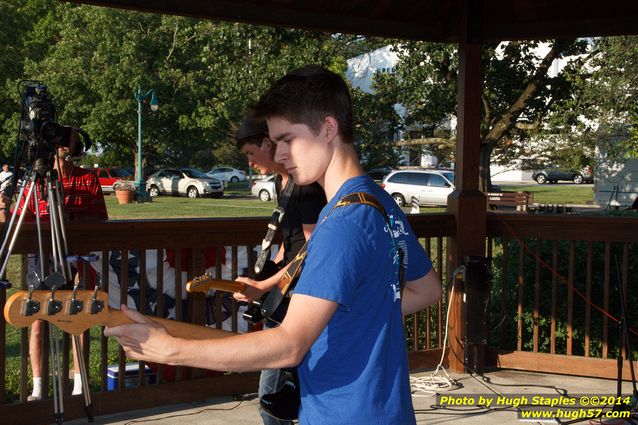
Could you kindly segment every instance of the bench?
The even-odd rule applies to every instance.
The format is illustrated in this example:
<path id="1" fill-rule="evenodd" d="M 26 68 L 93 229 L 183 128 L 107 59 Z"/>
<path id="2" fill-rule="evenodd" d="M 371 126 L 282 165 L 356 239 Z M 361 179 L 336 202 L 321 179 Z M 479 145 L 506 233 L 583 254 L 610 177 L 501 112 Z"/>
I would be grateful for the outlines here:
<path id="1" fill-rule="evenodd" d="M 521 192 L 493 192 L 487 193 L 487 204 L 490 209 L 513 209 L 518 212 L 527 212 L 529 207 L 533 202 L 533 193 L 525 191 Z"/>

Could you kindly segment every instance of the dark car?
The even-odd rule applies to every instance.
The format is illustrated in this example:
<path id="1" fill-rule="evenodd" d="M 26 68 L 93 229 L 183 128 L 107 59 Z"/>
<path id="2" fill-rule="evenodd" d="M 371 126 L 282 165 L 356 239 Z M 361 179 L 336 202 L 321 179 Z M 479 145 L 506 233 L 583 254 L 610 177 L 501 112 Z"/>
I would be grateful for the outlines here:
<path id="1" fill-rule="evenodd" d="M 543 184 L 547 182 L 552 183 L 556 183 L 559 181 L 571 181 L 577 184 L 588 183 L 593 183 L 593 175 L 589 172 L 585 170 L 566 170 L 553 168 L 555 169 L 551 169 L 534 171 L 531 178 L 539 184 Z"/>
<path id="2" fill-rule="evenodd" d="M 389 173 L 393 171 L 392 167 L 391 167 L 385 166 L 387 167 L 381 167 L 372 169 L 368 171 L 367 170 L 367 174 L 374 180 L 382 181 Z"/>

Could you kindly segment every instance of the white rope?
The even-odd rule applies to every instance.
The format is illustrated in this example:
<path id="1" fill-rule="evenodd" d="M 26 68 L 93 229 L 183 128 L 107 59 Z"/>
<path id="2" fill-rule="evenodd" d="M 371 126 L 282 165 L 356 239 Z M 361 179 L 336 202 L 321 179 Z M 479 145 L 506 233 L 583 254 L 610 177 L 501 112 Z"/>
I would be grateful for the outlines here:
<path id="1" fill-rule="evenodd" d="M 452 285 L 448 299 L 448 305 L 446 317 L 445 330 L 441 359 L 434 372 L 429 377 L 410 377 L 411 392 L 413 396 L 430 396 L 442 391 L 447 391 L 451 389 L 455 383 L 442 365 L 445 353 L 445 349 L 447 344 L 449 318 L 454 290 L 454 285 Z M 442 371 L 442 375 L 438 374 Z M 456 272 L 452 275 L 455 276 Z"/>

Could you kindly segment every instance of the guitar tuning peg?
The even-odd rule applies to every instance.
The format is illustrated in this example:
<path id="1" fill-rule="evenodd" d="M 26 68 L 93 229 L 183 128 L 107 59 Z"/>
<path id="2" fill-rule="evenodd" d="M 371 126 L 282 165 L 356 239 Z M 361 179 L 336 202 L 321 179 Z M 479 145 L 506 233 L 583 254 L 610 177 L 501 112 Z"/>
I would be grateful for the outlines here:
<path id="1" fill-rule="evenodd" d="M 41 283 L 41 281 L 36 271 L 31 271 L 27 273 L 26 279 L 28 290 L 31 292 L 36 289 L 40 287 Z"/>
<path id="2" fill-rule="evenodd" d="M 65 285 L 66 281 L 63 275 L 62 274 L 58 272 L 54 272 L 47 276 L 44 281 L 45 285 L 47 285 L 50 289 L 55 290 Z"/>

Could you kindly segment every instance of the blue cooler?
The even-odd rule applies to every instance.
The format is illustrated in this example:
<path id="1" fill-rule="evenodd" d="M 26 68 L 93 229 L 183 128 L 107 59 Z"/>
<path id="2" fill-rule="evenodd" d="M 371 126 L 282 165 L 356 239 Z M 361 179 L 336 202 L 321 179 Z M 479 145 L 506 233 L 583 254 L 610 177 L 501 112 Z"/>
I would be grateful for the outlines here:
<path id="1" fill-rule="evenodd" d="M 134 388 L 138 386 L 139 379 L 139 363 L 127 363 L 125 367 L 125 375 L 124 388 Z M 118 377 L 119 365 L 109 365 L 107 372 L 107 390 L 116 390 L 118 387 L 119 375 Z M 155 375 L 149 367 L 145 365 L 144 379 L 146 384 L 151 384 L 155 383 Z"/>

